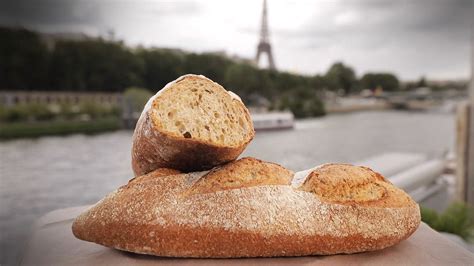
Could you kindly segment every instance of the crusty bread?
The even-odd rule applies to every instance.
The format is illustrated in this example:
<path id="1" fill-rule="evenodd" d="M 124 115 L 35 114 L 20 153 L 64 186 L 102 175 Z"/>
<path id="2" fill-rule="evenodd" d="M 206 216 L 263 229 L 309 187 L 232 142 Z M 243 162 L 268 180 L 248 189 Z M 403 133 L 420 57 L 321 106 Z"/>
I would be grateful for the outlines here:
<path id="1" fill-rule="evenodd" d="M 229 163 L 221 167 L 217 167 L 213 169 L 194 184 L 188 192 L 195 194 L 211 193 L 223 190 L 235 189 L 255 186 L 268 185 L 289 185 L 293 177 L 294 173 L 279 165 L 262 161 L 251 157 L 246 157 L 232 163 Z"/>
<path id="2" fill-rule="evenodd" d="M 357 167 L 347 164 L 326 164 L 316 168 L 308 175 L 303 184 L 299 189 L 306 191 L 315 193 L 321 201 L 338 204 L 371 206 L 384 208 L 409 206 L 413 201 L 410 196 L 398 188 L 394 186 L 381 175 L 366 167 Z"/>
<path id="3" fill-rule="evenodd" d="M 382 249 L 395 244 L 411 235 L 420 223 L 419 206 L 405 193 L 392 185 L 381 176 L 367 168 L 338 164 L 325 165 L 297 175 L 301 182 L 293 182 L 289 185 L 292 173 L 280 166 L 250 158 L 244 158 L 211 171 L 164 176 L 158 171 L 150 173 L 146 178 L 139 178 L 109 195 L 77 218 L 73 224 L 73 233 L 78 238 L 122 250 L 151 255 L 181 257 L 212 257 L 216 258 L 290 256 L 325 254 L 352 253 Z"/>
<path id="4" fill-rule="evenodd" d="M 248 111 L 238 96 L 231 92 L 227 91 L 220 85 L 203 76 L 193 75 L 185 75 L 170 83 L 149 100 L 142 113 L 136 126 L 133 138 L 132 155 L 132 167 L 137 177 L 159 168 L 171 168 L 187 172 L 201 170 L 207 170 L 213 167 L 236 159 L 254 137 L 254 128 Z"/>
<path id="5" fill-rule="evenodd" d="M 173 169 L 165 168 L 160 168 L 150 173 L 140 176 L 135 177 L 130 180 L 129 179 L 128 185 L 133 184 L 136 182 L 143 182 L 149 179 L 152 179 L 164 176 L 168 176 L 180 174 L 181 172 L 177 170 Z"/>

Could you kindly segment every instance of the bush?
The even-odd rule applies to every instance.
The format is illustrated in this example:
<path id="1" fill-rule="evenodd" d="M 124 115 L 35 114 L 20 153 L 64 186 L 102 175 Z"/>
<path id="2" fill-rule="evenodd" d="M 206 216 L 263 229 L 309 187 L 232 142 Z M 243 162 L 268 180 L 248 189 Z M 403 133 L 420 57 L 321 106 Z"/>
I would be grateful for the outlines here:
<path id="1" fill-rule="evenodd" d="M 399 90 L 399 83 L 398 78 L 394 75 L 390 73 L 367 73 L 361 78 L 361 82 L 364 89 L 367 89 L 374 90 L 379 87 L 383 89 L 385 91 L 394 91 Z"/>
<path id="2" fill-rule="evenodd" d="M 84 103 L 80 103 L 79 106 L 80 114 L 84 114 L 90 116 L 90 118 L 96 118 L 102 116 L 103 111 L 101 107 L 97 104 L 92 102 L 82 102 Z"/>
<path id="3" fill-rule="evenodd" d="M 93 119 L 107 117 L 119 117 L 121 113 L 120 107 L 109 105 L 104 105 L 93 102 L 85 102 L 78 105 L 63 104 L 57 105 L 51 105 L 34 103 L 26 104 L 22 104 L 10 107 L 0 106 L 0 122 L 10 123 L 14 122 L 35 121 L 41 121 L 54 120 L 60 118 L 68 120 L 77 118 L 81 115 L 85 115 Z"/>
<path id="4" fill-rule="evenodd" d="M 60 107 L 60 111 L 59 116 L 66 119 L 72 119 L 78 116 L 80 112 L 80 110 L 79 106 L 66 103 L 62 103 L 58 106 Z"/>
<path id="5" fill-rule="evenodd" d="M 21 107 L 22 106 L 17 106 L 10 108 L 6 109 L 5 120 L 9 122 L 13 122 L 18 121 L 27 120 L 28 116 L 27 110 L 26 109 Z"/>
<path id="6" fill-rule="evenodd" d="M 55 117 L 55 114 L 48 105 L 44 104 L 30 104 L 25 106 L 26 110 L 27 110 L 29 119 L 40 121 L 49 120 Z"/>
<path id="7" fill-rule="evenodd" d="M 24 121 L 28 119 L 28 110 L 23 106 L 20 105 L 12 107 L 8 108 L 5 108 L 4 111 L 3 120 L 1 121 L 9 122 Z"/>
<path id="8" fill-rule="evenodd" d="M 91 121 L 55 121 L 41 122 L 27 123 L 23 122 L 9 123 L 1 125 L 0 135 L 0 139 L 25 138 L 30 138 L 48 135 L 63 135 L 80 133 L 89 134 L 93 134 L 102 132 L 118 130 L 121 126 L 121 121 L 116 118 L 102 118 Z"/>
<path id="9" fill-rule="evenodd" d="M 90 117 L 92 119 L 100 118 L 112 116 L 117 116 L 120 114 L 120 110 L 117 106 L 103 105 L 98 103 L 92 102 L 84 102 L 79 105 L 79 114 L 86 115 Z"/>
<path id="10" fill-rule="evenodd" d="M 316 94 L 312 92 L 311 88 L 299 87 L 287 93 L 280 99 L 276 105 L 276 109 L 283 110 L 290 110 L 297 118 L 312 117 L 320 116 L 325 114 L 324 104 Z"/>
<path id="11" fill-rule="evenodd" d="M 434 229 L 438 231 L 450 233 L 457 235 L 467 241 L 474 241 L 474 208 L 473 208 L 467 204 L 460 202 L 455 202 L 450 205 L 442 214 L 438 214 L 437 212 L 429 208 L 421 207 L 421 211 L 422 221 L 428 224 Z"/>
<path id="12" fill-rule="evenodd" d="M 22 104 L 10 107 L 4 107 L 0 108 L 0 122 L 11 122 L 28 121 L 26 120 L 35 121 L 42 121 L 52 119 L 55 115 L 54 113 L 47 105 L 34 103 L 35 104 Z"/>

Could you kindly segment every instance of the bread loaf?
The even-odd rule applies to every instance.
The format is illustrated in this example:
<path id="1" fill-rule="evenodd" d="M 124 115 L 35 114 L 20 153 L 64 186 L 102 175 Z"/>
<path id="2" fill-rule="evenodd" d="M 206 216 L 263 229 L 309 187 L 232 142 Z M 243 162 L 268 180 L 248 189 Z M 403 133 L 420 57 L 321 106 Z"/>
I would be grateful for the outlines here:
<path id="1" fill-rule="evenodd" d="M 133 135 L 132 156 L 132 167 L 136 177 L 160 168 L 171 168 L 187 172 L 199 170 L 207 170 L 213 167 L 236 159 L 254 137 L 254 128 L 248 111 L 238 96 L 231 92 L 227 91 L 220 85 L 203 76 L 193 75 L 185 75 L 168 84 L 148 101 L 138 121 Z"/>
<path id="2" fill-rule="evenodd" d="M 394 245 L 411 235 L 420 223 L 419 207 L 406 193 L 395 187 L 379 174 L 367 168 L 341 164 L 329 164 L 296 174 L 278 165 L 249 158 L 243 158 L 210 171 L 168 175 L 162 170 L 152 172 L 144 177 L 136 179 L 112 193 L 74 220 L 72 231 L 77 238 L 122 250 L 160 256 L 214 258 L 292 256 L 349 253 L 378 250 Z"/>

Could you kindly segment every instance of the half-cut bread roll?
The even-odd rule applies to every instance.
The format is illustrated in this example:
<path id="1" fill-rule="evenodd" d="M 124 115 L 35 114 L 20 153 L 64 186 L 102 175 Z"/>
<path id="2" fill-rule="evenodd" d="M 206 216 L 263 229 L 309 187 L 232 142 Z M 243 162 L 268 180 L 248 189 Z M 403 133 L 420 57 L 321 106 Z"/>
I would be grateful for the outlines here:
<path id="1" fill-rule="evenodd" d="M 203 76 L 193 75 L 185 75 L 168 84 L 149 100 L 142 113 L 136 126 L 133 138 L 132 157 L 132 167 L 136 176 L 142 175 L 159 168 L 171 168 L 187 172 L 199 170 L 207 170 L 213 167 L 236 159 L 254 137 L 254 128 L 248 111 L 238 96 L 231 92 L 227 91 L 220 85 Z"/>
<path id="2" fill-rule="evenodd" d="M 245 158 L 207 172 L 200 172 L 162 176 L 166 171 L 155 171 L 122 187 L 79 216 L 73 223 L 73 233 L 77 238 L 122 250 L 153 255 L 179 257 L 211 257 L 215 258 L 293 256 L 350 253 L 378 250 L 391 246 L 410 236 L 420 224 L 419 207 L 408 195 L 368 168 L 339 164 L 324 165 L 301 174 L 302 183 L 290 185 L 294 174 L 283 167 L 251 158 Z"/>

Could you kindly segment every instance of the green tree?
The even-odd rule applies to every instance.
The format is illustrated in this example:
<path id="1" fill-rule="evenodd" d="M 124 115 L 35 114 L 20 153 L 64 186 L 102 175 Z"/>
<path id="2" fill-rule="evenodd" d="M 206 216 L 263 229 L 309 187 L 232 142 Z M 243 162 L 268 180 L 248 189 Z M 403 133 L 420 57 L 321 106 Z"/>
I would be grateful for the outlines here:
<path id="1" fill-rule="evenodd" d="M 224 82 L 226 76 L 226 72 L 227 68 L 237 63 L 235 63 L 222 55 L 214 53 L 202 53 L 204 54 L 189 53 L 185 58 L 184 70 L 186 73 L 201 74 L 206 76 L 215 81 L 220 83 Z"/>
<path id="2" fill-rule="evenodd" d="M 354 72 L 352 68 L 343 64 L 342 62 L 336 62 L 328 70 L 325 75 L 326 82 L 329 89 L 334 90 L 342 89 L 345 94 L 349 94 L 355 87 L 356 81 L 356 77 Z"/>
<path id="3" fill-rule="evenodd" d="M 233 64 L 226 69 L 225 76 L 223 83 L 226 88 L 238 94 L 245 100 L 252 94 L 260 91 L 260 79 L 258 70 L 253 66 L 246 64 Z"/>
<path id="4" fill-rule="evenodd" d="M 291 74 L 293 73 L 283 72 L 279 72 L 275 74 L 275 79 L 274 79 L 276 91 L 279 93 L 284 93 L 287 91 L 297 87 L 306 87 L 308 88 L 308 90 L 311 85 L 311 78 L 306 76 Z"/>
<path id="5" fill-rule="evenodd" d="M 423 87 L 427 87 L 427 84 L 426 79 L 423 75 L 417 83 L 416 86 L 418 88 Z"/>
<path id="6" fill-rule="evenodd" d="M 290 90 L 283 95 L 280 100 L 278 106 L 277 104 L 277 109 L 282 110 L 290 110 L 297 118 L 312 117 L 324 115 L 325 111 L 324 104 L 314 91 L 309 90 L 307 87 L 298 87 Z"/>
<path id="7" fill-rule="evenodd" d="M 318 75 L 314 75 L 310 80 L 310 86 L 318 90 L 324 89 L 328 87 L 327 82 L 324 76 Z"/>
<path id="8" fill-rule="evenodd" d="M 0 27 L 0 89 L 23 90 L 40 90 L 46 88 L 48 70 L 49 54 L 46 46 L 41 41 L 38 35 L 30 31 L 23 29 L 11 29 Z"/>
<path id="9" fill-rule="evenodd" d="M 381 88 L 385 91 L 392 91 L 399 90 L 400 88 L 399 82 L 398 78 L 394 75 L 389 73 L 366 73 L 361 79 L 361 83 L 363 88 L 366 89 L 375 90 L 375 89 L 380 87 Z"/>
<path id="10" fill-rule="evenodd" d="M 52 57 L 50 73 L 51 77 L 50 89 L 61 90 L 70 90 L 95 91 L 99 90 L 104 91 L 121 91 L 130 86 L 141 85 L 143 84 L 142 78 L 144 69 L 144 65 L 140 58 L 133 53 L 121 43 L 104 41 L 104 40 L 71 41 L 58 41 L 53 52 Z"/>
<path id="11" fill-rule="evenodd" d="M 158 91 L 169 82 L 175 79 L 179 76 L 185 73 L 184 66 L 185 56 L 182 52 L 166 49 L 161 49 L 154 48 L 150 49 L 139 49 L 137 54 L 144 63 L 144 69 L 143 76 L 144 86 L 154 91 Z"/>

